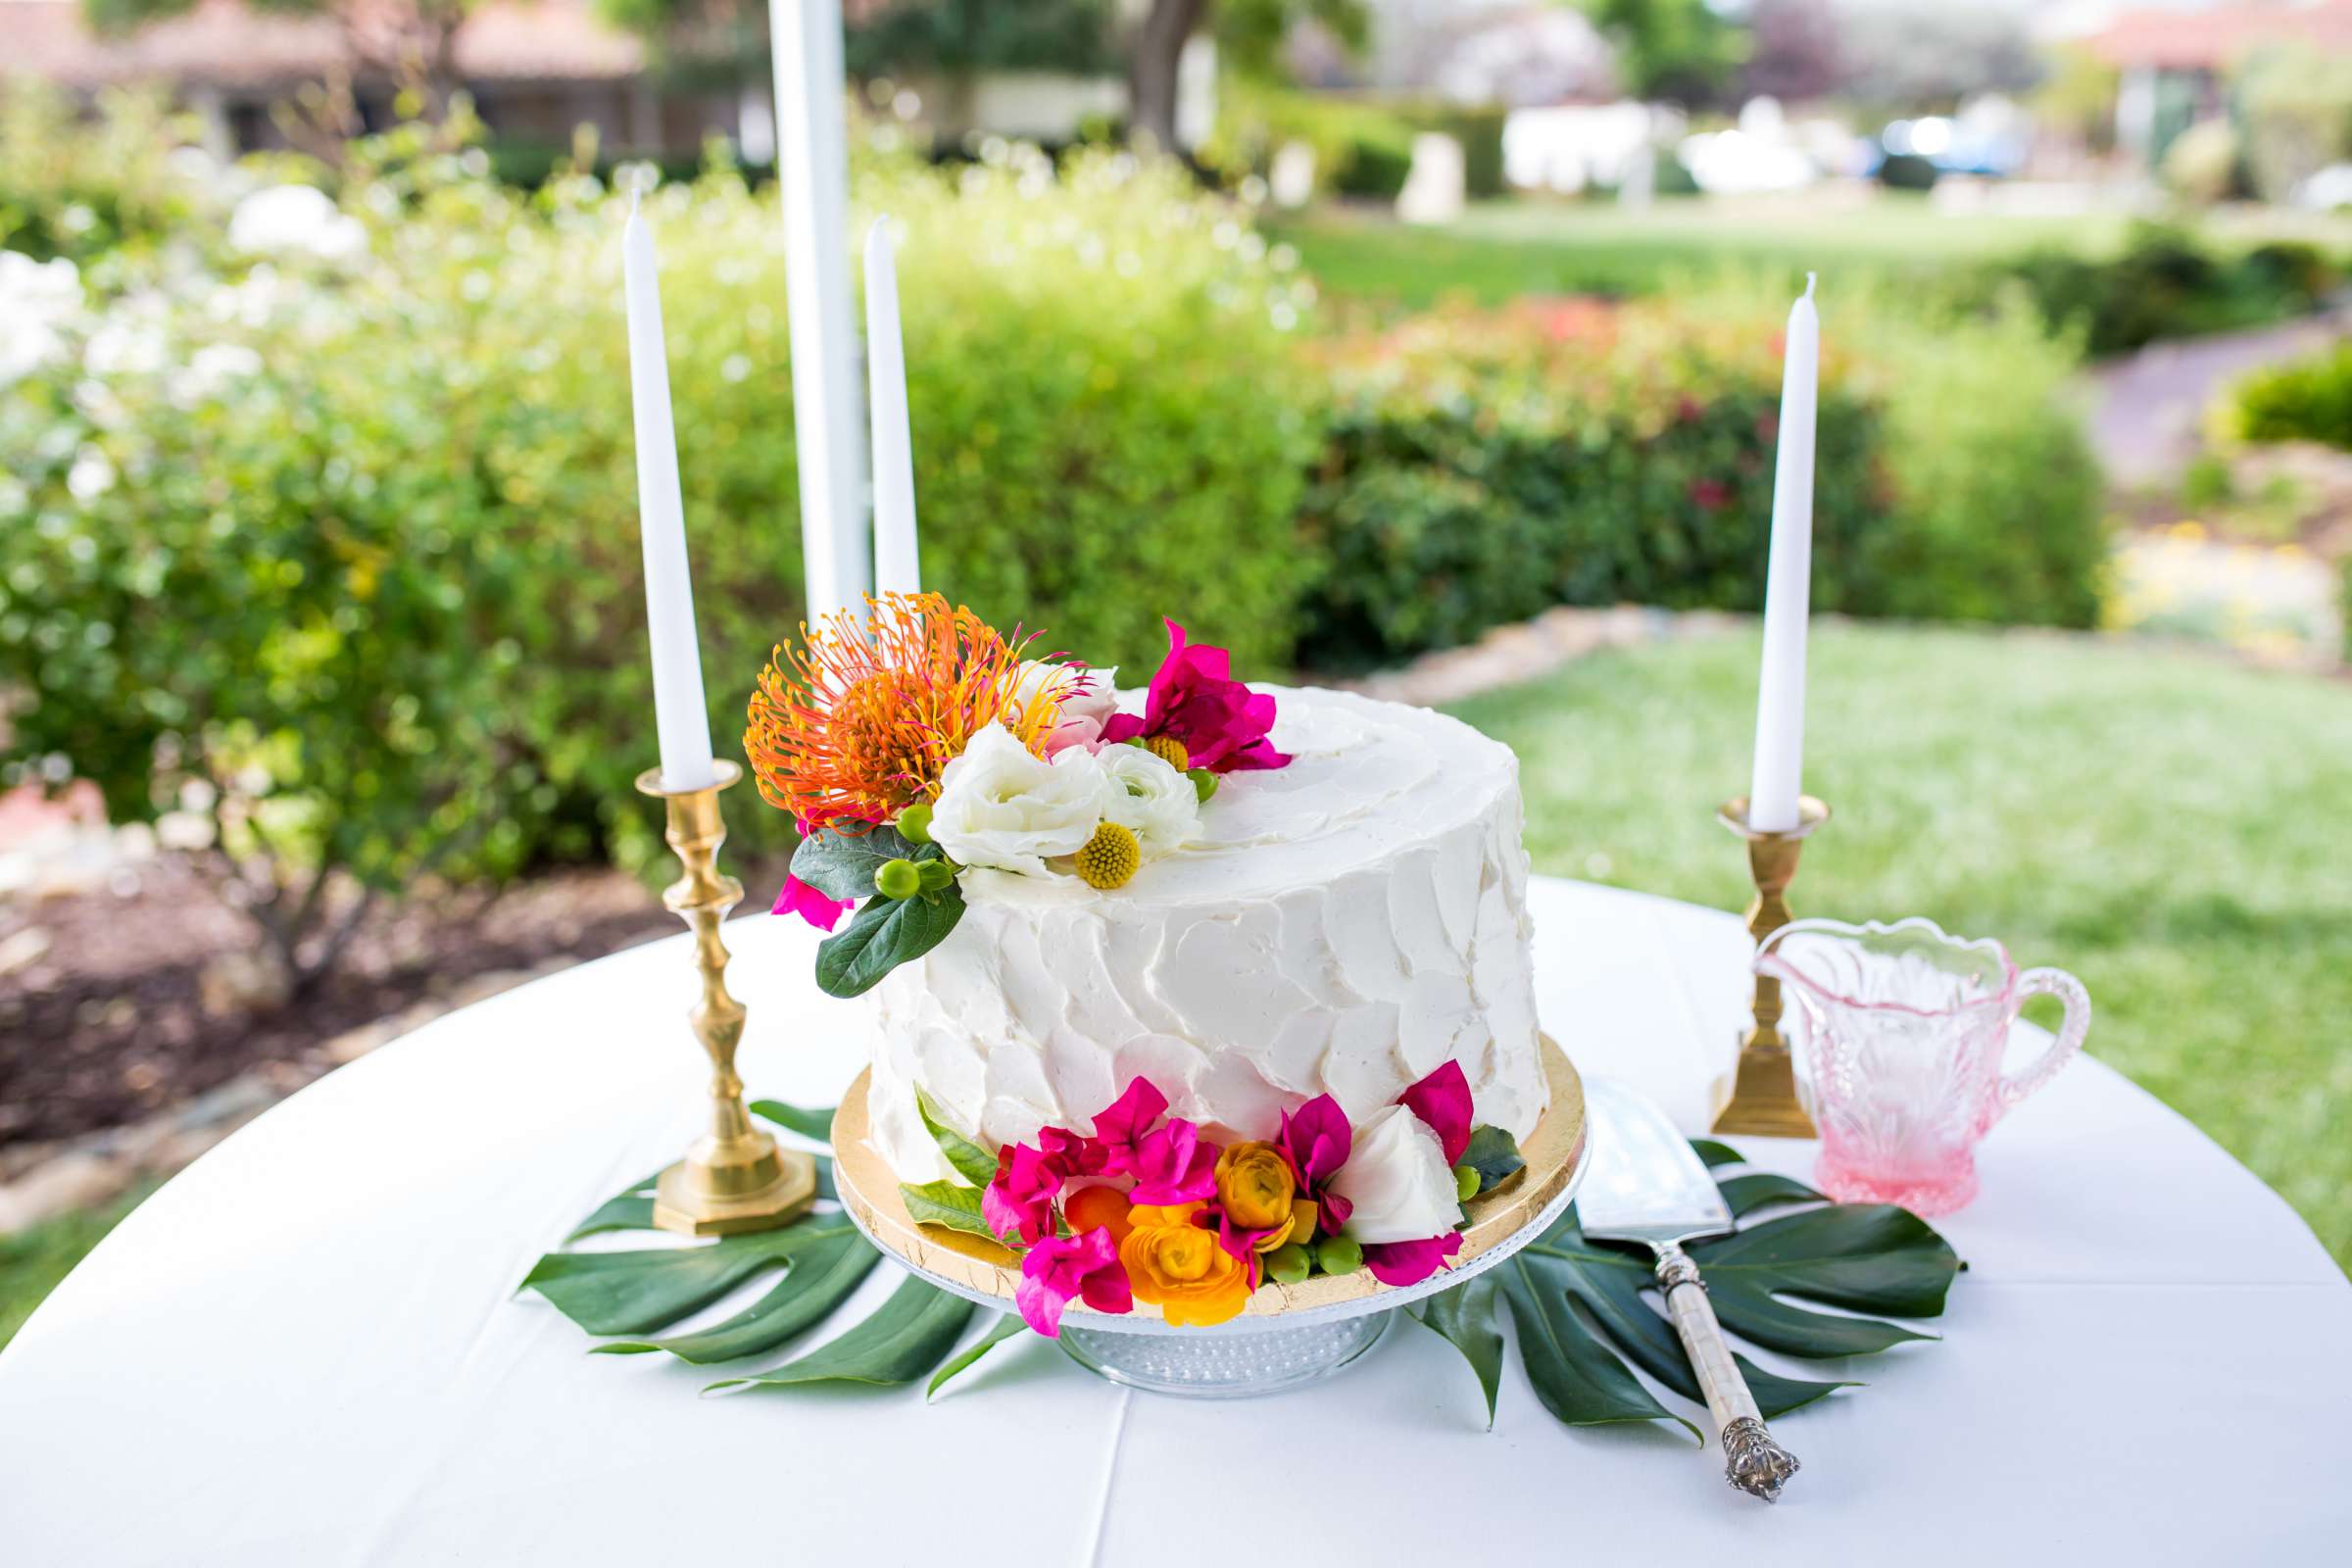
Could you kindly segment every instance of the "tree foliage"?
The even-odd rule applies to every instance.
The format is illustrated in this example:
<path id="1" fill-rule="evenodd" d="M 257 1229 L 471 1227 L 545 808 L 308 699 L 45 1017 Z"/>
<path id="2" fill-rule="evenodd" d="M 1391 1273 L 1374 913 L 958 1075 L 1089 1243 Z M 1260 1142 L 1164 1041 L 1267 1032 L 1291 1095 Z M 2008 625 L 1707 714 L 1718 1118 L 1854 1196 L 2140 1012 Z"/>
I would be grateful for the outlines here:
<path id="1" fill-rule="evenodd" d="M 1624 89 L 1639 97 L 1698 107 L 1718 100 L 1748 54 L 1748 34 L 1704 0 L 1577 0 L 1579 4 L 1617 51 L 1619 75 Z"/>

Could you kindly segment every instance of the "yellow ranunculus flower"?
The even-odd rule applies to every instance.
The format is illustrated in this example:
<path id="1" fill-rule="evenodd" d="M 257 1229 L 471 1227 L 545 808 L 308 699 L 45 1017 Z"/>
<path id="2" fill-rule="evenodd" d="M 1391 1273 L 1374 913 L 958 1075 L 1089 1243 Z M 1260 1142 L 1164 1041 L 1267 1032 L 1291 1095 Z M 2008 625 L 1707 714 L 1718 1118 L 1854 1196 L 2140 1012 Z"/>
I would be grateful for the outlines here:
<path id="1" fill-rule="evenodd" d="M 1297 1186 L 1288 1162 L 1274 1145 L 1257 1141 L 1232 1145 L 1219 1155 L 1214 1168 L 1216 1191 L 1224 1213 L 1240 1230 L 1258 1231 L 1288 1224 Z"/>
<path id="2" fill-rule="evenodd" d="M 1194 1222 L 1206 1206 L 1201 1201 L 1173 1206 L 1138 1205 L 1129 1212 L 1132 1229 L 1119 1246 L 1119 1256 L 1137 1300 L 1160 1306 L 1164 1319 L 1172 1325 L 1208 1326 L 1228 1320 L 1243 1311 L 1251 1291 L 1247 1267 L 1220 1246 L 1217 1233 Z"/>

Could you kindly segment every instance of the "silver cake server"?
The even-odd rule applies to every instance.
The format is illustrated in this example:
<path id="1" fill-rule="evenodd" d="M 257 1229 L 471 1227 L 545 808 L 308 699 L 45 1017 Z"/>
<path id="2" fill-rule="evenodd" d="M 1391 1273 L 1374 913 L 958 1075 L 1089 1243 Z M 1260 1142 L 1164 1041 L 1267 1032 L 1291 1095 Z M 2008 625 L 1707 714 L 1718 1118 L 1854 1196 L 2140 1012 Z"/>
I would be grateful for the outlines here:
<path id="1" fill-rule="evenodd" d="M 1668 1309 L 1719 1432 L 1729 1483 L 1769 1502 L 1777 1499 L 1787 1480 L 1799 1468 L 1798 1460 L 1773 1439 L 1733 1358 L 1697 1267 L 1683 1249 L 1687 1242 L 1730 1233 L 1736 1228 L 1730 1210 L 1705 1165 L 1664 1113 L 1623 1082 L 1589 1076 L 1584 1082 L 1592 1148 L 1591 1165 L 1575 1203 L 1587 1237 L 1642 1244 L 1656 1255 L 1655 1273 Z"/>

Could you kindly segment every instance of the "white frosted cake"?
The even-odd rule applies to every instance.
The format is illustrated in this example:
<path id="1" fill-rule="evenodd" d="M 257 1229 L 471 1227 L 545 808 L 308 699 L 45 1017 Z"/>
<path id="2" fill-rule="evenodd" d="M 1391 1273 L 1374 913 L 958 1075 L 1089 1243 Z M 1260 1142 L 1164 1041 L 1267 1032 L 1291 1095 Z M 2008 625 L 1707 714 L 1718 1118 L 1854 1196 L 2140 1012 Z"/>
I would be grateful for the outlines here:
<path id="1" fill-rule="evenodd" d="M 1031 1141 L 1048 1125 L 1081 1130 L 1139 1074 L 1167 1094 L 1170 1113 L 1199 1122 L 1218 1140 L 1272 1139 L 1282 1113 L 1327 1092 L 1359 1124 L 1450 1058 L 1463 1068 L 1479 1121 L 1527 1139 L 1547 1105 L 1535 1013 L 1517 761 L 1509 749 L 1435 712 L 1325 690 L 1261 688 L 1279 699 L 1272 742 L 1295 759 L 1286 768 L 1229 773 L 1201 810 L 1197 836 L 1109 893 L 1073 878 L 967 871 L 964 916 L 944 943 L 891 972 L 868 994 L 876 1035 L 869 1108 L 876 1144 L 903 1181 L 919 1184 L 952 1175 L 916 1106 L 918 1084 L 949 1126 L 990 1149 Z"/>

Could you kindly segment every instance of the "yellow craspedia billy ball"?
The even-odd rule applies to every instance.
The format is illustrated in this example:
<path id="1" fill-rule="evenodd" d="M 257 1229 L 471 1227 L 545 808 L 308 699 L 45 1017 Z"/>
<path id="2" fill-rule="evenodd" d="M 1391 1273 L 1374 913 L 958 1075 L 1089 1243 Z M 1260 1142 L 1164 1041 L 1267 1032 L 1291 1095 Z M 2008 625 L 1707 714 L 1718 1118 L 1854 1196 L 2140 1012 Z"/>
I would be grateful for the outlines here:
<path id="1" fill-rule="evenodd" d="M 1133 832 L 1121 824 L 1104 820 L 1099 824 L 1092 837 L 1075 855 L 1075 867 L 1079 875 L 1092 887 L 1102 890 L 1116 889 L 1131 879 L 1141 865 L 1140 846 Z"/>
<path id="2" fill-rule="evenodd" d="M 1144 749 L 1165 761 L 1178 772 L 1186 772 L 1189 768 L 1189 753 L 1184 743 L 1170 735 L 1161 734 L 1143 738 L 1141 744 Z"/>

